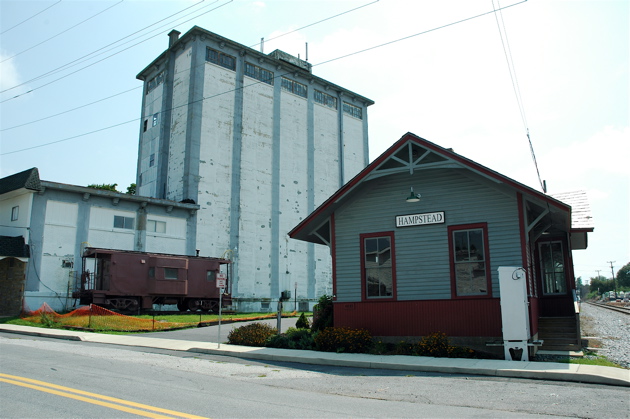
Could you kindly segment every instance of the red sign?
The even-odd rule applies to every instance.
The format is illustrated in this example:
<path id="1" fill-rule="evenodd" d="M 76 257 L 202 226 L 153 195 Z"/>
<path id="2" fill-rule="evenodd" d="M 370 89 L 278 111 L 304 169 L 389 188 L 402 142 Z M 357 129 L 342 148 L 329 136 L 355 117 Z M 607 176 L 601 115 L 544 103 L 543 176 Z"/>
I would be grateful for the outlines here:
<path id="1" fill-rule="evenodd" d="M 216 287 L 219 288 L 226 288 L 227 284 L 227 278 L 225 273 L 217 273 L 216 278 Z"/>

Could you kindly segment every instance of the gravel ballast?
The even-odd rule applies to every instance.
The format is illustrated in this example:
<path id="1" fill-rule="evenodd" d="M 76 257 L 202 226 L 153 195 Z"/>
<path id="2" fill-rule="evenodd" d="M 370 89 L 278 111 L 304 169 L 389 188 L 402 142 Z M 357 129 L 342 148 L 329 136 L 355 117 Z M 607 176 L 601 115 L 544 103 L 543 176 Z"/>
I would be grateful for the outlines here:
<path id="1" fill-rule="evenodd" d="M 599 340 L 601 344 L 600 354 L 605 356 L 611 361 L 620 365 L 625 368 L 630 368 L 630 316 L 626 314 L 587 304 L 582 303 L 580 316 L 582 328 L 582 336 L 590 339 Z"/>

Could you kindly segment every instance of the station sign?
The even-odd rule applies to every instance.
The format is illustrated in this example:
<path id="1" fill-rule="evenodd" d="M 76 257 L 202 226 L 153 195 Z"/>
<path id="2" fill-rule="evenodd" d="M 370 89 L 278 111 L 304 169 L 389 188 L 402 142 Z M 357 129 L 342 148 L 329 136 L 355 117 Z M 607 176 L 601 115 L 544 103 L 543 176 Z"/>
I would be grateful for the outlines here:
<path id="1" fill-rule="evenodd" d="M 403 227 L 436 224 L 444 223 L 445 221 L 444 212 L 434 212 L 428 213 L 406 215 L 396 216 L 396 227 Z"/>

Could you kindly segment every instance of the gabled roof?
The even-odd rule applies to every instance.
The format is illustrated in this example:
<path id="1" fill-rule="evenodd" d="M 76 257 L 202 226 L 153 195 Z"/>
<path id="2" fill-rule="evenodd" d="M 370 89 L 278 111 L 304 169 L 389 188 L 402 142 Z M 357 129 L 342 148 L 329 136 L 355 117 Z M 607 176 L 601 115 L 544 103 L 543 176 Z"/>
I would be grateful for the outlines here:
<path id="1" fill-rule="evenodd" d="M 38 191 L 41 189 L 41 185 L 38 170 L 37 168 L 32 168 L 0 179 L 0 195 L 5 193 L 25 188 L 29 190 Z"/>
<path id="2" fill-rule="evenodd" d="M 323 236 L 324 227 L 330 215 L 350 197 L 355 189 L 363 183 L 387 175 L 406 172 L 411 173 L 418 170 L 451 168 L 456 169 L 466 169 L 479 175 L 498 185 L 504 185 L 521 193 L 540 206 L 553 207 L 555 211 L 566 214 L 566 220 L 570 217 L 571 207 L 564 203 L 503 175 L 456 153 L 451 149 L 444 148 L 408 132 L 352 179 L 338 190 L 288 233 L 291 238 L 319 243 L 327 244 L 327 238 Z"/>

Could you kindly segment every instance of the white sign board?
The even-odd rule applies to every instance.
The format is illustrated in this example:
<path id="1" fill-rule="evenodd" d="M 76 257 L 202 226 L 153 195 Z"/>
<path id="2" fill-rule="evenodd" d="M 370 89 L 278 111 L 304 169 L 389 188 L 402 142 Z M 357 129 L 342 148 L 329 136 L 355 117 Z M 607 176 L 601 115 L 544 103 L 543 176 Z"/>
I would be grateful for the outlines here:
<path id="1" fill-rule="evenodd" d="M 226 288 L 227 284 L 227 278 L 225 273 L 217 273 L 216 278 L 216 287 L 219 288 Z"/>
<path id="2" fill-rule="evenodd" d="M 424 225 L 445 223 L 444 212 L 433 212 L 431 213 L 416 214 L 396 216 L 396 227 L 402 227 Z"/>

